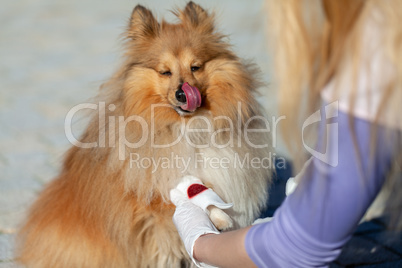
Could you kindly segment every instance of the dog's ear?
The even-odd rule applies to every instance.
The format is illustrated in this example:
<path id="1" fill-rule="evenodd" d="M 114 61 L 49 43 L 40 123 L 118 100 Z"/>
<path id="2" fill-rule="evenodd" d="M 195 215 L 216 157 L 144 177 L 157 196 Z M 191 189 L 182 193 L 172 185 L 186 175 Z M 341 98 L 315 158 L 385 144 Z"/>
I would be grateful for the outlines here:
<path id="1" fill-rule="evenodd" d="M 135 40 L 139 39 L 144 38 L 156 37 L 159 33 L 160 26 L 159 24 L 153 15 L 151 11 L 140 5 L 137 5 L 134 9 L 131 15 L 128 27 L 127 36 L 132 39 Z"/>
<path id="2" fill-rule="evenodd" d="M 214 30 L 214 16 L 209 14 L 200 6 L 191 1 L 186 5 L 185 9 L 178 14 L 179 18 L 181 19 L 183 23 L 191 26 L 203 32 L 212 33 Z"/>

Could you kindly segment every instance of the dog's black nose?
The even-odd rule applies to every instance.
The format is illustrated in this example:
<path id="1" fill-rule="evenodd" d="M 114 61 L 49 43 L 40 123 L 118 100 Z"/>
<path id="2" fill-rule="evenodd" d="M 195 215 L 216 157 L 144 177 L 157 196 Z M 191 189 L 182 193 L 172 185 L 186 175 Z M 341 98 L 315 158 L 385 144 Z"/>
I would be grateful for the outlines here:
<path id="1" fill-rule="evenodd" d="M 182 103 L 186 103 L 187 101 L 186 96 L 184 92 L 181 88 L 180 86 L 179 89 L 176 91 L 175 96 L 178 101 Z"/>

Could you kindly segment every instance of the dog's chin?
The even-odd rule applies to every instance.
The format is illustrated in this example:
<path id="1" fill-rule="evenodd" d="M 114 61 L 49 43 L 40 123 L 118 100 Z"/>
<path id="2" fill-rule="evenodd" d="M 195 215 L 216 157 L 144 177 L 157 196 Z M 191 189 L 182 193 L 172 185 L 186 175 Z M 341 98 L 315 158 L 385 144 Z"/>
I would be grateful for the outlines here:
<path id="1" fill-rule="evenodd" d="M 188 116 L 192 116 L 193 115 L 195 111 L 187 111 L 178 106 L 173 106 L 173 108 L 180 116 L 184 117 Z"/>

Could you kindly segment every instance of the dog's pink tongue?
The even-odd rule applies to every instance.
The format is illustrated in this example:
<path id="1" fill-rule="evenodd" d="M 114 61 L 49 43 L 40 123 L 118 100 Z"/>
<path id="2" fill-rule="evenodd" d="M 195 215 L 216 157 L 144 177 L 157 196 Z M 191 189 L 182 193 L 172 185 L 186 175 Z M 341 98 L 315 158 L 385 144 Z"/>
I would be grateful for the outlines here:
<path id="1" fill-rule="evenodd" d="M 183 84 L 182 89 L 186 95 L 187 103 L 181 106 L 182 109 L 188 111 L 194 111 L 199 107 L 201 106 L 201 95 L 198 89 L 197 88 L 190 85 L 187 82 Z"/>

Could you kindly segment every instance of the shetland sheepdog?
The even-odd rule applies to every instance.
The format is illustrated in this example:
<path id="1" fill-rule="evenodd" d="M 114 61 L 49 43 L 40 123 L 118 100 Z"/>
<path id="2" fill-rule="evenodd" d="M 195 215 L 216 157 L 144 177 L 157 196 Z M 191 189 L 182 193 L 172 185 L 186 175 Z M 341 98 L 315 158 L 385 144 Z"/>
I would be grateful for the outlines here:
<path id="1" fill-rule="evenodd" d="M 172 220 L 175 207 L 169 200 L 169 191 L 176 186 L 182 177 L 188 175 L 196 176 L 215 191 L 225 202 L 233 203 L 233 207 L 225 211 L 232 220 L 216 224 L 218 229 L 229 230 L 250 225 L 267 203 L 267 192 L 272 173 L 269 162 L 272 155 L 269 129 L 254 95 L 260 85 L 255 76 L 257 68 L 240 60 L 232 51 L 224 36 L 216 30 L 213 14 L 190 1 L 184 8 L 173 12 L 179 19 L 176 24 L 157 20 L 149 10 L 138 4 L 132 12 L 125 35 L 125 51 L 122 64 L 109 81 L 101 86 L 95 114 L 81 137 L 67 153 L 60 174 L 43 191 L 33 205 L 19 234 L 17 259 L 28 267 L 56 267 L 60 268 L 85 267 L 188 267 L 192 265 Z"/>

